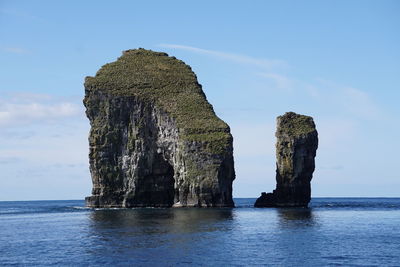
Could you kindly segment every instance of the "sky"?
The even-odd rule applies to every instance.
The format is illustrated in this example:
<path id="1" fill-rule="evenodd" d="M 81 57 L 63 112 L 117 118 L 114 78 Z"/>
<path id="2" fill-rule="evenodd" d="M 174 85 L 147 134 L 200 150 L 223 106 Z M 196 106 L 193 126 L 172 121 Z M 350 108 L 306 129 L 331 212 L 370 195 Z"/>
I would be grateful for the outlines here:
<path id="1" fill-rule="evenodd" d="M 262 191 L 272 191 L 275 187 L 275 140 L 276 117 L 290 111 L 314 117 L 319 135 L 319 146 L 316 159 L 316 168 L 312 182 L 312 196 L 317 197 L 400 197 L 400 173 L 397 169 L 400 165 L 400 104 L 400 1 L 231 1 L 35 1 L 18 1 L 0 0 L 0 200 L 82 199 L 91 193 L 91 181 L 88 165 L 88 137 L 89 125 L 82 102 L 84 94 L 83 80 L 87 76 L 93 76 L 103 64 L 117 60 L 123 50 L 141 47 L 157 51 L 163 51 L 182 60 L 191 66 L 218 116 L 229 124 L 234 138 L 234 151 L 236 178 L 233 185 L 234 197 L 258 197 Z"/>

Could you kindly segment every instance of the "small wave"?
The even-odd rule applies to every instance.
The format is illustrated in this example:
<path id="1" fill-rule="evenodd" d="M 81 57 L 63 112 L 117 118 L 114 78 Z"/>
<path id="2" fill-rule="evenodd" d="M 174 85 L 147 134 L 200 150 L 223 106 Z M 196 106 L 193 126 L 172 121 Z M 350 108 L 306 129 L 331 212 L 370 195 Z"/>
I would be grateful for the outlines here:
<path id="1" fill-rule="evenodd" d="M 87 210 L 87 208 L 83 206 L 79 206 L 74 203 L 76 205 L 67 205 L 69 204 L 73 204 L 69 201 L 64 203 L 57 201 L 34 201 L 30 202 L 26 201 L 27 202 L 19 202 L 1 203 L 4 204 L 0 206 L 0 215 L 14 215 L 35 214 L 58 213 L 62 213 L 81 212 Z"/>
<path id="2" fill-rule="evenodd" d="M 69 207 L 73 209 L 83 210 L 87 210 L 91 209 L 91 208 L 84 206 L 72 206 L 74 207 Z"/>
<path id="3" fill-rule="evenodd" d="M 334 208 L 343 209 L 400 209 L 400 202 L 398 199 L 389 201 L 382 200 L 364 199 L 357 199 L 350 201 L 333 201 L 335 202 L 315 201 L 311 202 L 310 207 L 315 208 L 326 208 L 330 209 Z"/>
<path id="4" fill-rule="evenodd" d="M 87 209 L 91 209 L 96 211 L 103 210 L 125 210 L 129 208 L 117 207 L 109 207 L 107 208 L 89 208 Z"/>

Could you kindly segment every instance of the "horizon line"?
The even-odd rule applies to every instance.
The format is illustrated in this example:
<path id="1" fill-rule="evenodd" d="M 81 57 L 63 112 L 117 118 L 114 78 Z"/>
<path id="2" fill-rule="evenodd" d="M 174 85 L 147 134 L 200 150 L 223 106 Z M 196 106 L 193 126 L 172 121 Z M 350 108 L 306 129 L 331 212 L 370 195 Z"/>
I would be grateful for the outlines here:
<path id="1" fill-rule="evenodd" d="M 371 199 L 372 198 L 378 199 L 379 198 L 400 198 L 400 196 L 347 196 L 333 197 L 329 196 L 329 197 L 318 196 L 316 197 L 311 197 L 311 201 L 312 199 L 327 198 L 331 199 L 338 198 L 351 198 L 356 199 L 367 198 Z M 84 199 L 41 199 L 21 200 L 0 200 L 0 202 L 31 202 L 38 201 L 36 202 L 43 201 L 83 201 L 86 199 L 82 198 Z M 259 197 L 233 197 L 233 199 L 256 199 Z"/>

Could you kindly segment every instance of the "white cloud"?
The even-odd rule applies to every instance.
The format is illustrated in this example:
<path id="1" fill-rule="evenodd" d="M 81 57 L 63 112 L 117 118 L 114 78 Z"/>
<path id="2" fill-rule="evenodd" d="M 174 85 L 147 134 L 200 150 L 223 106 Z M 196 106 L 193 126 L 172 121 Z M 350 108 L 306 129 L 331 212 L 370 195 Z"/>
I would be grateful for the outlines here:
<path id="1" fill-rule="evenodd" d="M 1 126 L 0 128 L 0 164 L 2 172 L 0 176 L 0 200 L 22 200 L 45 199 L 81 199 L 90 194 L 91 184 L 88 162 L 88 142 L 87 137 L 89 130 L 89 122 L 81 120 L 72 120 L 65 124 L 65 119 L 52 124 L 48 123 L 38 123 L 27 125 L 14 126 L 12 130 L 20 132 L 27 131 L 34 131 L 35 134 L 26 139 L 3 138 Z"/>
<path id="2" fill-rule="evenodd" d="M 1 10 L 0 8 L 0 14 L 7 16 L 18 17 L 16 18 L 25 19 L 31 21 L 42 21 L 44 20 L 36 16 L 26 12 L 22 10 L 12 9 L 6 9 L 2 8 Z"/>
<path id="3" fill-rule="evenodd" d="M 335 118 L 326 118 L 320 119 L 316 118 L 316 125 L 319 135 L 319 144 L 320 150 L 329 151 L 336 151 L 340 149 L 348 147 L 352 143 L 359 133 L 357 129 L 357 123 L 351 119 Z"/>
<path id="4" fill-rule="evenodd" d="M 74 102 L 61 101 L 48 95 L 22 94 L 20 95 L 16 94 L 8 98 L 0 98 L 0 126 L 4 127 L 43 121 L 54 120 L 54 119 L 71 117 L 83 114 L 83 107 Z"/>
<path id="5" fill-rule="evenodd" d="M 288 77 L 287 76 L 276 73 L 266 72 L 268 73 L 259 73 L 260 76 L 270 79 L 274 82 L 277 88 L 280 89 L 288 90 L 288 91 L 292 89 L 292 80 Z"/>
<path id="6" fill-rule="evenodd" d="M 382 118 L 382 110 L 375 102 L 368 93 L 360 89 L 349 86 L 344 86 L 322 79 L 318 79 L 316 81 L 299 81 L 288 75 L 281 74 L 276 71 L 277 68 L 288 66 L 287 62 L 280 60 L 272 60 L 256 58 L 244 55 L 230 53 L 177 44 L 160 44 L 161 47 L 188 51 L 200 54 L 212 56 L 239 63 L 251 65 L 254 69 L 254 73 L 267 79 L 272 82 L 271 86 L 284 91 L 291 93 L 293 97 L 303 97 L 307 95 L 311 96 L 310 107 L 314 106 L 318 106 L 328 113 L 335 115 L 338 113 L 343 113 L 340 115 L 349 115 L 354 118 L 371 119 Z M 257 72 L 255 68 L 263 68 L 262 72 Z M 301 101 L 305 103 L 310 100 L 304 99 Z"/>
<path id="7" fill-rule="evenodd" d="M 23 48 L 19 47 L 1 47 L 0 49 L 5 52 L 9 53 L 18 54 L 28 54 L 29 52 L 29 51 Z"/>
<path id="8" fill-rule="evenodd" d="M 355 88 L 349 87 L 343 87 L 342 92 L 343 104 L 346 109 L 352 112 L 358 116 L 369 119 L 374 119 L 378 118 L 381 113 L 380 109 L 370 96 L 369 94 L 361 90 Z"/>
<path id="9" fill-rule="evenodd" d="M 307 94 L 318 103 L 323 106 L 324 109 L 330 109 L 333 114 L 343 112 L 355 118 L 358 118 L 370 120 L 379 119 L 383 117 L 383 111 L 368 93 L 360 89 L 348 86 L 339 85 L 330 81 L 318 79 L 316 84 L 309 84 L 302 86 Z"/>
<path id="10" fill-rule="evenodd" d="M 87 122 L 77 120 L 66 125 L 62 123 L 54 124 L 33 124 L 29 126 L 23 126 L 19 127 L 19 131 L 23 131 L 27 128 L 37 133 L 27 139 L 9 139 L 0 141 L 2 149 L 0 151 L 0 162 L 12 159 L 20 159 L 27 163 L 42 165 L 43 164 L 83 164 L 87 165 L 88 142 L 87 137 L 89 130 L 89 126 Z M 2 136 L 1 131 L 0 136 Z"/>
<path id="11" fill-rule="evenodd" d="M 262 59 L 251 57 L 245 55 L 229 53 L 225 52 L 218 51 L 199 48 L 190 46 L 175 44 L 158 44 L 159 47 L 169 48 L 188 51 L 201 54 L 208 55 L 216 57 L 243 64 L 247 64 L 268 69 L 279 67 L 287 67 L 287 63 L 283 60 L 267 59 Z"/>
<path id="12" fill-rule="evenodd" d="M 82 102 L 80 97 L 57 97 L 52 95 L 27 93 L 23 92 L 0 97 L 0 165 L 2 169 L 1 177 L 6 179 L 0 179 L 0 200 L 45 199 L 67 199 L 76 198 L 81 199 L 86 195 L 90 194 L 91 183 L 88 165 L 88 142 L 89 124 L 84 115 Z M 15 195 L 17 191 L 22 193 Z"/>
<path id="13" fill-rule="evenodd" d="M 42 101 L 46 101 L 54 99 L 54 96 L 53 96 L 46 94 L 35 93 L 27 92 L 16 92 L 9 95 L 7 96 L 9 97 L 11 101 L 18 102 L 25 102 Z"/>

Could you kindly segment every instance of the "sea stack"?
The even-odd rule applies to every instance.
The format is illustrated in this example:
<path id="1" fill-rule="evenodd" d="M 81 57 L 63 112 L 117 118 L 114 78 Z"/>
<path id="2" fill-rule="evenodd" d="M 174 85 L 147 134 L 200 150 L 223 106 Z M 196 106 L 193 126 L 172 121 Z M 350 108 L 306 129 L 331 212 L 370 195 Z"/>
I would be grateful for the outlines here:
<path id="1" fill-rule="evenodd" d="M 105 65 L 92 77 L 86 77 L 84 103 L 91 127 L 89 137 L 89 162 L 93 186 L 92 195 L 86 198 L 86 206 L 91 207 L 231 207 L 235 205 L 232 199 L 232 183 L 235 178 L 232 139 L 229 126 L 216 116 L 212 106 L 207 100 L 194 72 L 182 61 L 163 53 L 142 49 L 126 50 L 117 61 Z"/>
<path id="2" fill-rule="evenodd" d="M 311 181 L 315 167 L 315 158 L 318 145 L 318 134 L 312 117 L 297 114 L 293 112 L 288 112 L 277 118 L 277 128 L 276 135 L 277 139 L 276 148 L 276 157 L 277 161 L 276 166 L 276 189 L 271 193 L 267 193 L 263 192 L 261 196 L 255 202 L 255 207 L 307 207 L 311 197 Z"/>

